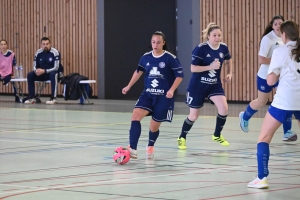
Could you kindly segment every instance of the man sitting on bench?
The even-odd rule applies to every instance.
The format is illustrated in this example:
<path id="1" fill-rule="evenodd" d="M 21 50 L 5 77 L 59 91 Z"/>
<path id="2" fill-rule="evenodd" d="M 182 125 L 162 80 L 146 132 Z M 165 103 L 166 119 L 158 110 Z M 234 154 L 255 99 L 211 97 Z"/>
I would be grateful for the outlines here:
<path id="1" fill-rule="evenodd" d="M 27 77 L 28 85 L 29 96 L 28 99 L 23 103 L 32 104 L 36 103 L 35 92 L 35 81 L 45 81 L 50 80 L 51 82 L 51 96 L 50 100 L 45 103 L 47 104 L 51 104 L 53 105 L 57 103 L 57 98 L 56 100 L 59 74 L 62 70 L 62 66 L 60 64 L 60 54 L 58 50 L 52 47 L 51 46 L 50 39 L 44 36 L 41 40 L 41 46 L 42 48 L 38 50 L 35 54 L 33 67 L 33 71 L 28 73 Z"/>

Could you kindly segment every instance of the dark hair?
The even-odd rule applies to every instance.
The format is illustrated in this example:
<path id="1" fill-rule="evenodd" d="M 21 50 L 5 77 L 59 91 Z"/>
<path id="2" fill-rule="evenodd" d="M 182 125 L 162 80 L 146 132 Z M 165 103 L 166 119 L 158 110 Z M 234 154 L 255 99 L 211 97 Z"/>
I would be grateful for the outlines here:
<path id="1" fill-rule="evenodd" d="M 159 31 L 155 31 L 152 35 L 152 36 L 157 35 L 162 36 L 163 40 L 165 43 L 163 47 L 163 50 L 165 50 L 169 51 L 169 48 L 168 48 L 165 35 L 164 36 L 163 32 Z"/>
<path id="2" fill-rule="evenodd" d="M 3 39 L 1 39 L 0 42 L 4 41 L 7 45 L 7 40 Z"/>
<path id="3" fill-rule="evenodd" d="M 273 24 L 276 19 L 280 19 L 284 22 L 285 21 L 283 16 L 279 15 L 275 15 L 277 16 L 274 16 L 268 25 L 267 25 L 261 38 L 263 37 L 273 30 L 272 25 L 273 27 Z"/>
<path id="4" fill-rule="evenodd" d="M 208 36 L 212 31 L 216 29 L 220 29 L 221 30 L 220 26 L 219 26 L 214 22 L 210 22 L 206 28 L 207 29 L 205 29 L 201 32 L 203 33 L 202 37 L 208 40 Z"/>
<path id="5" fill-rule="evenodd" d="M 300 44 L 299 31 L 299 27 L 294 21 L 288 20 L 283 23 L 282 23 L 280 27 L 280 31 L 285 33 L 287 38 L 292 41 L 296 41 L 296 46 L 295 48 L 291 50 L 292 56 L 296 62 L 300 62 Z"/>
<path id="6" fill-rule="evenodd" d="M 50 43 L 51 42 L 49 38 L 47 37 L 42 37 L 41 39 L 41 43 L 43 41 L 47 41 L 47 39 Z"/>

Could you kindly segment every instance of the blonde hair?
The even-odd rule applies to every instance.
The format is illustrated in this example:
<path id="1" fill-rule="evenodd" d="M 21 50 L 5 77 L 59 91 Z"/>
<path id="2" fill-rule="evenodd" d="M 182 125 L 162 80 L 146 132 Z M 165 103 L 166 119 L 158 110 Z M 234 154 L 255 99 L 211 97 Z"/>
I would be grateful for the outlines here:
<path id="1" fill-rule="evenodd" d="M 206 28 L 206 30 L 205 28 L 202 32 L 203 34 L 202 36 L 203 38 L 208 40 L 208 36 L 210 33 L 211 32 L 216 29 L 220 29 L 221 31 L 221 28 L 214 22 L 210 22 Z"/>

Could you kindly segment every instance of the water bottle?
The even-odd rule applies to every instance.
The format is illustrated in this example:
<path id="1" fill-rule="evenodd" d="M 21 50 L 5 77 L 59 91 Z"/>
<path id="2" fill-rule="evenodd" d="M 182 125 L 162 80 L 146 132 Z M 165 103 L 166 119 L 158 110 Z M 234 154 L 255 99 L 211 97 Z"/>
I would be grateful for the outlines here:
<path id="1" fill-rule="evenodd" d="M 18 72 L 19 70 L 19 78 L 24 78 L 23 73 L 23 67 L 21 63 L 20 64 Z"/>
<path id="2" fill-rule="evenodd" d="M 16 65 L 15 67 L 15 71 L 14 74 L 15 78 L 19 78 L 19 66 Z"/>

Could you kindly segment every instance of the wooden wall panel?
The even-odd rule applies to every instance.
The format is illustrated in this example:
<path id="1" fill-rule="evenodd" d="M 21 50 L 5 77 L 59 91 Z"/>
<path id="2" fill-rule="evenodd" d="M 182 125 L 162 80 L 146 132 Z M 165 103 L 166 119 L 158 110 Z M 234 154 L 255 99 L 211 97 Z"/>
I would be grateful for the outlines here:
<path id="1" fill-rule="evenodd" d="M 78 72 L 92 79 L 97 79 L 97 35 L 96 0 L 1 0 L 0 3 L 2 10 L 0 14 L 0 37 L 8 41 L 9 48 L 15 52 L 18 63 L 22 63 L 24 67 L 25 75 L 32 70 L 32 65 L 35 51 L 40 47 L 40 38 L 48 35 L 51 39 L 53 47 L 57 48 L 61 52 L 62 58 L 62 62 L 65 68 L 65 75 L 74 72 Z M 231 52 L 234 66 L 232 83 L 228 84 L 223 84 L 228 100 L 239 101 L 251 101 L 257 97 L 256 82 L 256 74 L 259 68 L 257 56 L 258 52 L 260 39 L 265 27 L 274 15 L 279 14 L 283 15 L 286 19 L 290 19 L 300 23 L 300 0 L 294 0 L 200 0 L 200 27 L 202 31 L 209 22 L 215 22 L 220 25 L 223 31 L 223 40 L 228 46 Z M 11 87 L 6 87 L 0 86 L 0 93 L 12 93 Z M 93 85 L 94 95 L 97 95 L 97 85 Z M 45 95 L 50 93 L 50 87 L 43 91 Z M 27 83 L 23 83 L 23 87 L 27 94 Z M 61 87 L 59 87 L 58 93 L 61 94 Z M 226 76 L 224 70 L 221 76 Z"/>
<path id="2" fill-rule="evenodd" d="M 201 0 L 200 9 L 200 26 L 201 30 L 205 29 L 209 22 L 215 22 L 222 27 L 223 35 L 223 40 L 228 46 L 231 52 L 234 66 L 232 83 L 228 84 L 224 84 L 224 87 L 228 100 L 239 101 L 251 101 L 257 97 L 256 80 L 256 75 L 259 68 L 257 55 L 258 53 L 261 36 L 266 26 L 270 21 L 274 15 L 282 14 L 287 19 L 293 20 L 300 24 L 300 0 L 221 0 Z M 221 76 L 225 76 L 225 71 L 224 69 Z M 270 97 L 270 102 L 272 99 L 273 93 Z"/>
<path id="3" fill-rule="evenodd" d="M 97 80 L 97 55 L 96 36 L 97 38 L 96 0 L 6 0 L 0 0 L 0 6 L 2 9 L 0 23 L 0 38 L 8 39 L 9 49 L 13 50 L 16 54 L 18 64 L 22 63 L 24 67 L 24 75 L 31 71 L 35 52 L 40 46 L 40 40 L 44 35 L 51 39 L 52 46 L 60 51 L 62 63 L 65 69 L 65 74 L 77 72 L 90 78 Z M 0 93 L 12 93 L 11 87 L 0 87 Z M 93 84 L 93 95 L 97 97 L 97 84 Z M 50 94 L 50 87 L 47 87 L 42 94 Z M 27 94 L 27 83 L 22 83 L 23 87 Z M 61 95 L 62 87 L 59 85 L 58 94 Z"/>

